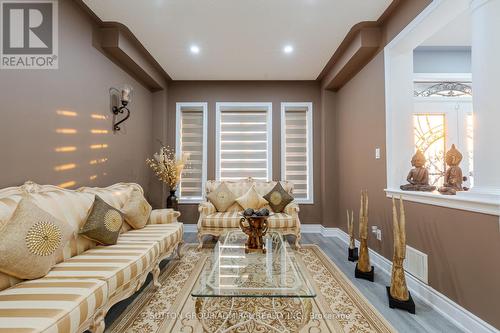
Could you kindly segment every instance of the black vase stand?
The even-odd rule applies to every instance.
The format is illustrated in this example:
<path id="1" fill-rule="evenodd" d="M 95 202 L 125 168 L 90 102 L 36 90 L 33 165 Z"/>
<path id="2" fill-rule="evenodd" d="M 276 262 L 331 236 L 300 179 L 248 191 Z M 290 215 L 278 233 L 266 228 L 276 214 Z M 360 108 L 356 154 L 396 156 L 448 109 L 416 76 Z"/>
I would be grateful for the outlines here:
<path id="1" fill-rule="evenodd" d="M 374 266 L 371 266 L 371 270 L 368 272 L 363 272 L 359 270 L 358 269 L 358 264 L 356 264 L 355 273 L 355 277 L 358 278 L 367 280 L 373 282 L 374 280 Z"/>
<path id="2" fill-rule="evenodd" d="M 412 314 L 415 314 L 415 304 L 409 291 L 409 299 L 406 301 L 401 301 L 396 299 L 391 296 L 390 291 L 390 287 L 386 287 L 387 289 L 387 294 L 390 308 L 395 308 L 408 311 Z"/>
<path id="3" fill-rule="evenodd" d="M 358 260 L 358 248 L 356 247 L 352 249 L 350 247 L 348 250 L 348 259 L 349 261 L 354 262 Z"/>

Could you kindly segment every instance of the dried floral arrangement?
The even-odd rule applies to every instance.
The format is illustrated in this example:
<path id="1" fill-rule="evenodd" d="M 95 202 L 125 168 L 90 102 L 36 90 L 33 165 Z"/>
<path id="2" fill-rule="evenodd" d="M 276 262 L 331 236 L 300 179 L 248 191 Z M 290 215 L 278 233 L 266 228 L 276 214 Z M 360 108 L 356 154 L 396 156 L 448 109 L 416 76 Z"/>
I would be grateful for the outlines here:
<path id="1" fill-rule="evenodd" d="M 170 190 L 175 190 L 180 182 L 181 174 L 188 162 L 189 154 L 185 153 L 182 154 L 181 158 L 177 158 L 173 149 L 168 146 L 162 146 L 159 152 L 154 154 L 154 158 L 145 160 L 148 166 L 152 169 L 158 178 L 160 180 L 169 186 Z"/>

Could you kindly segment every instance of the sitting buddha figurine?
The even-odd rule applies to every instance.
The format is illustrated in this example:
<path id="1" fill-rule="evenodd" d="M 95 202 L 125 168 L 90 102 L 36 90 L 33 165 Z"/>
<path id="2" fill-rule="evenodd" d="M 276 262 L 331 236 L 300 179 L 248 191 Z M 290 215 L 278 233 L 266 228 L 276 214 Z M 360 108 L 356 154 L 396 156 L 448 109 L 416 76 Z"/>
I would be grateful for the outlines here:
<path id="1" fill-rule="evenodd" d="M 411 161 L 412 166 L 415 167 L 408 173 L 407 180 L 409 184 L 403 185 L 400 188 L 405 191 L 423 191 L 430 192 L 434 191 L 437 187 L 429 185 L 429 173 L 425 165 L 427 160 L 421 150 L 417 150 Z"/>
<path id="2" fill-rule="evenodd" d="M 468 179 L 465 177 L 463 177 L 462 171 L 459 165 L 462 160 L 463 156 L 456 148 L 454 144 L 453 144 L 450 150 L 446 153 L 445 158 L 446 163 L 448 167 L 445 174 L 443 186 L 439 188 L 439 192 L 446 195 L 456 195 L 456 191 L 463 191 L 468 189 L 463 187 L 462 186 L 463 181 Z"/>

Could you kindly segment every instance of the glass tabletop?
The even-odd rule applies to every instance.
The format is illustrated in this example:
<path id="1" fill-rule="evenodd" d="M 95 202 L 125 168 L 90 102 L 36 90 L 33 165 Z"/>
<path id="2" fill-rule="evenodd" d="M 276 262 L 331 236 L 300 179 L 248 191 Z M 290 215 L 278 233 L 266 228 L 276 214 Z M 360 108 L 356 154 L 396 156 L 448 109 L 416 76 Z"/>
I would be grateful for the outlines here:
<path id="1" fill-rule="evenodd" d="M 245 246 L 248 236 L 239 230 L 232 230 L 221 236 L 214 249 L 213 257 L 206 261 L 197 283 L 191 295 L 195 297 L 290 297 L 311 298 L 316 296 L 312 287 L 303 274 L 300 265 L 287 241 L 280 233 L 271 232 L 264 236 L 264 242 L 266 249 L 266 254 L 259 251 L 246 253 Z"/>

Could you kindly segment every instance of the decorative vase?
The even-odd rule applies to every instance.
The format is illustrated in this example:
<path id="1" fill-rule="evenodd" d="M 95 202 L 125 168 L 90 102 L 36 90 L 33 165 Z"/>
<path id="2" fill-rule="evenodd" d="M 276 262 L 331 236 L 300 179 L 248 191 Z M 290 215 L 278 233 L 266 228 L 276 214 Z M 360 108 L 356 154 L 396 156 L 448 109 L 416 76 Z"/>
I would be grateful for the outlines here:
<path id="1" fill-rule="evenodd" d="M 176 193 L 176 190 L 170 190 L 170 194 L 167 199 L 166 204 L 167 204 L 167 208 L 171 208 L 175 210 L 176 211 L 178 211 L 178 199 L 175 193 Z"/>

